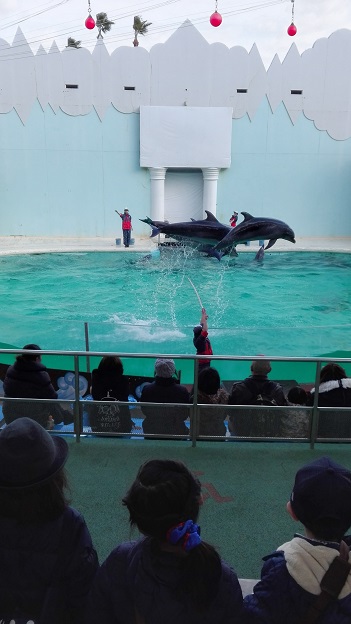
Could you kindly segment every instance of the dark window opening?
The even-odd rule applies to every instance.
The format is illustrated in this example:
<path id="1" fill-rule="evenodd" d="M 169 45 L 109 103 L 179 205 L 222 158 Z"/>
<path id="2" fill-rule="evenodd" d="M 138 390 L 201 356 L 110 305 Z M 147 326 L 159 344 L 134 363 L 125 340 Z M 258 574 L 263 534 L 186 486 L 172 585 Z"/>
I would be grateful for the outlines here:
<path id="1" fill-rule="evenodd" d="M 66 89 L 78 89 L 78 84 L 66 84 Z"/>
<path id="2" fill-rule="evenodd" d="M 291 94 L 294 95 L 301 95 L 303 92 L 303 90 L 291 90 Z"/>
<path id="3" fill-rule="evenodd" d="M 247 89 L 237 89 L 237 93 L 247 93 Z"/>
<path id="4" fill-rule="evenodd" d="M 127 91 L 135 91 L 135 86 L 124 86 L 124 90 Z"/>

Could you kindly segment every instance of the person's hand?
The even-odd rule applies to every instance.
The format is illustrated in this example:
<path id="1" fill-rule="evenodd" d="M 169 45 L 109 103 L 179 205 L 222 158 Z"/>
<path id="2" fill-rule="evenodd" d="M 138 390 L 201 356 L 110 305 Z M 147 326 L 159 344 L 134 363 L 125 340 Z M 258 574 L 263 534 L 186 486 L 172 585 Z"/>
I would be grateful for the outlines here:
<path id="1" fill-rule="evenodd" d="M 206 309 L 204 308 L 202 308 L 202 314 L 201 318 L 203 322 L 204 321 L 208 319 L 208 314 L 207 316 Z"/>

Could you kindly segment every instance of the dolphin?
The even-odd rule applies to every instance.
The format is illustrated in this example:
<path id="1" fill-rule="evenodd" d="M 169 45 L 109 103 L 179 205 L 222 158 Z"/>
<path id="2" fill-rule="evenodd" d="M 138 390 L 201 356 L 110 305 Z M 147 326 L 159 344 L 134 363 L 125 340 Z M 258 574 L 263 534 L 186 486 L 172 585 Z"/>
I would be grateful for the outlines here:
<path id="1" fill-rule="evenodd" d="M 188 222 L 169 223 L 169 222 L 154 221 L 148 217 L 139 220 L 143 222 L 149 224 L 152 230 L 151 238 L 161 233 L 169 237 L 181 242 L 185 245 L 189 245 L 198 248 L 203 251 L 208 251 L 218 243 L 225 238 L 232 228 L 221 223 L 217 219 L 212 213 L 206 210 L 206 219 L 200 220 L 192 220 Z"/>
<path id="2" fill-rule="evenodd" d="M 244 219 L 241 223 L 234 228 L 230 228 L 229 233 L 208 252 L 220 260 L 221 256 L 228 252 L 238 244 L 254 240 L 265 240 L 270 239 L 265 249 L 268 249 L 274 245 L 278 238 L 287 240 L 295 244 L 295 235 L 292 229 L 284 222 L 273 218 L 263 217 L 253 217 L 250 213 L 242 212 Z"/>

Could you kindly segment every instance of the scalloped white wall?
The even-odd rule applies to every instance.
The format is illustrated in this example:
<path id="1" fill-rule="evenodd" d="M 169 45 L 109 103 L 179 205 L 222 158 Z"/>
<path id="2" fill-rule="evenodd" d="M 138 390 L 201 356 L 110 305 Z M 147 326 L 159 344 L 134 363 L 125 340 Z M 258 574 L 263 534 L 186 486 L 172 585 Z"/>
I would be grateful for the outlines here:
<path id="1" fill-rule="evenodd" d="M 209 45 L 188 20 L 163 44 L 155 45 L 149 53 L 141 47 L 119 47 L 110 56 L 102 40 L 98 40 L 94 51 L 65 49 L 61 53 L 54 42 L 48 54 L 41 46 L 35 56 L 19 28 L 12 45 L 0 39 L 0 198 L 2 235 L 114 236 L 121 226 L 115 219 L 114 209 L 128 205 L 133 215 L 135 234 L 148 234 L 148 229 L 137 220 L 150 210 L 150 183 L 148 171 L 139 166 L 139 106 L 178 106 L 229 107 L 233 109 L 231 169 L 221 171 L 218 183 L 217 217 L 227 222 L 232 208 L 283 218 L 302 236 L 351 236 L 351 198 L 351 30 L 339 30 L 300 55 L 294 43 L 282 63 L 276 55 L 266 72 L 256 45 L 248 52 L 240 47 L 228 48 L 220 43 Z M 67 89 L 67 84 L 77 84 L 79 89 Z M 301 90 L 302 94 L 292 95 L 291 90 Z M 237 89 L 247 89 L 247 93 L 238 93 Z"/>

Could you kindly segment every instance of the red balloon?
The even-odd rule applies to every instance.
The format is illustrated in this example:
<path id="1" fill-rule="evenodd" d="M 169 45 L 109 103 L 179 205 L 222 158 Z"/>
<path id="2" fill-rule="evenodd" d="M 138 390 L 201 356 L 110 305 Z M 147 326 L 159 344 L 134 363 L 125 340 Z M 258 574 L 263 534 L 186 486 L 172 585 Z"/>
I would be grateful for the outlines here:
<path id="1" fill-rule="evenodd" d="M 91 15 L 89 15 L 85 21 L 85 27 L 90 30 L 95 28 L 95 21 Z"/>
<path id="2" fill-rule="evenodd" d="M 210 17 L 210 23 L 213 27 L 217 27 L 221 25 L 222 21 L 222 16 L 216 10 Z"/>
<path id="3" fill-rule="evenodd" d="M 297 32 L 297 29 L 294 23 L 291 23 L 287 30 L 287 34 L 290 36 L 294 36 Z"/>

